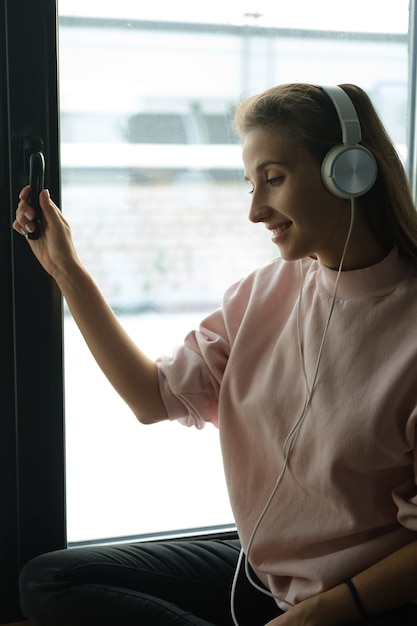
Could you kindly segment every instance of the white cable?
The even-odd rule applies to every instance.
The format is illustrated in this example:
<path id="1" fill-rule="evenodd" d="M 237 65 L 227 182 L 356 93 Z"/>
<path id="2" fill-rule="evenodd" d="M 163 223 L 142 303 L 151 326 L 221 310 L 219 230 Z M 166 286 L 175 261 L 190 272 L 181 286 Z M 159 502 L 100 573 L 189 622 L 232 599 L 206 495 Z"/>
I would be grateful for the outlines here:
<path id="1" fill-rule="evenodd" d="M 253 579 L 249 570 L 249 556 L 255 536 L 284 477 L 287 468 L 289 457 L 296 439 L 309 408 L 316 384 L 325 341 L 336 301 L 337 293 L 347 249 L 353 229 L 355 210 L 354 198 L 350 200 L 350 223 L 337 274 L 330 307 L 319 349 L 311 387 L 309 389 L 307 374 L 305 368 L 302 346 L 300 324 L 301 303 L 303 288 L 303 277 L 302 260 L 300 260 L 300 268 L 301 276 L 297 312 L 297 336 L 300 359 L 305 389 L 305 399 L 302 411 L 285 439 L 283 447 L 284 461 L 283 466 L 272 491 L 256 523 L 250 536 L 244 560 L 245 566 L 245 573 L 252 586 L 264 594 L 293 606 L 287 601 L 281 600 L 277 595 L 258 585 Z M 243 549 L 241 549 L 233 581 L 231 595 L 231 609 L 234 625 L 239 626 L 235 613 L 234 602 L 238 576 L 243 557 Z"/>
<path id="2" fill-rule="evenodd" d="M 243 556 L 243 549 L 241 549 L 239 555 L 234 575 L 233 580 L 231 591 L 231 597 L 230 606 L 233 622 L 235 626 L 239 626 L 236 615 L 235 610 L 235 602 L 234 602 L 237 584 L 239 574 Z"/>

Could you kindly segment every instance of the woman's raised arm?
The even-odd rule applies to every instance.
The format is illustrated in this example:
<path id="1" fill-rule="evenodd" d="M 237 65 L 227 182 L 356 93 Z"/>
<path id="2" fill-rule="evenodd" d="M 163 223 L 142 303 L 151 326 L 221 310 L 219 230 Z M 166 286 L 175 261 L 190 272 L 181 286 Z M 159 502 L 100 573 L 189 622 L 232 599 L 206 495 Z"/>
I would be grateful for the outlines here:
<path id="1" fill-rule="evenodd" d="M 87 344 L 98 364 L 112 385 L 142 423 L 153 423 L 167 418 L 166 410 L 159 391 L 157 365 L 142 352 L 141 352 L 122 327 L 92 278 L 80 262 L 73 243 L 70 228 L 57 206 L 53 203 L 47 190 L 40 193 L 40 204 L 43 214 L 41 237 L 35 240 L 27 239 L 35 256 L 47 272 L 53 277 L 66 300 L 69 308 Z M 32 232 L 34 212 L 28 201 L 30 188 L 26 187 L 21 192 L 13 228 L 22 235 Z"/>

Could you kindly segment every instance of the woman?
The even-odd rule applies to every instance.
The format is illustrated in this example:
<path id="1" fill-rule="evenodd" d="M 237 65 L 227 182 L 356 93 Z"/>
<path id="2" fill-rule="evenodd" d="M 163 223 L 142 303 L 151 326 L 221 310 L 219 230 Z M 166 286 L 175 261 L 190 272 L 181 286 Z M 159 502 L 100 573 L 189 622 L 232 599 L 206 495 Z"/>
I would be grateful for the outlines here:
<path id="1" fill-rule="evenodd" d="M 327 92 L 311 84 L 280 85 L 243 103 L 236 112 L 236 124 L 242 138 L 245 173 L 252 197 L 249 219 L 265 225 L 283 257 L 256 271 L 226 292 L 222 306 L 189 335 L 174 357 L 151 362 L 128 338 L 75 253 L 69 227 L 45 191 L 40 194 L 44 227 L 39 241 L 28 240 L 36 257 L 58 284 L 98 364 L 141 422 L 147 424 L 175 418 L 200 428 L 210 421 L 219 427 L 227 484 L 244 554 L 246 575 L 242 570 L 238 541 L 143 544 L 62 552 L 39 557 L 25 567 L 21 577 L 22 608 L 34 625 L 151 624 L 322 626 L 344 624 L 415 624 L 417 611 L 417 520 L 416 451 L 417 375 L 417 341 L 413 340 L 417 306 L 417 218 L 402 165 L 365 92 L 352 85 L 341 86 L 355 107 L 362 131 L 362 145 L 376 162 L 376 181 L 358 194 L 337 192 L 322 175 L 322 162 L 342 137 L 341 116 Z M 22 192 L 13 227 L 24 236 L 33 231 L 33 216 L 26 187 Z"/>

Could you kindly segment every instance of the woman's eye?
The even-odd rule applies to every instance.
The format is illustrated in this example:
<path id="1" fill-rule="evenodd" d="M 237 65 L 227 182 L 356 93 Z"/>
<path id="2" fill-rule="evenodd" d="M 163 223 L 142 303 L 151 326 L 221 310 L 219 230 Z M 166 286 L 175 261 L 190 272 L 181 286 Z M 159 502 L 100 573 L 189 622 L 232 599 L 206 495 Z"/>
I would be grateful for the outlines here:
<path id="1" fill-rule="evenodd" d="M 281 183 L 283 179 L 283 177 L 281 176 L 275 176 L 277 177 L 272 177 L 267 179 L 266 184 L 272 186 L 277 185 Z"/>
<path id="2" fill-rule="evenodd" d="M 275 186 L 279 185 L 283 182 L 284 178 L 284 176 L 279 175 L 281 176 L 277 176 L 271 177 L 266 179 L 265 184 L 268 186 Z M 249 194 L 253 194 L 255 189 L 255 185 L 250 185 L 250 188 L 248 192 Z"/>

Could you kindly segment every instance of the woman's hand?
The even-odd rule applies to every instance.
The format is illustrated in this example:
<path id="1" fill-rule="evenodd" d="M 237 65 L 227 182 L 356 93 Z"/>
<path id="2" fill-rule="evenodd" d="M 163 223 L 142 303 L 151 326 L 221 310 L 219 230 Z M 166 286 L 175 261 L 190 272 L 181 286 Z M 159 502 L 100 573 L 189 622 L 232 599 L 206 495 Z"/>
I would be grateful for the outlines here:
<path id="1" fill-rule="evenodd" d="M 416 599 L 417 595 L 417 539 L 385 557 L 373 565 L 354 576 L 352 581 L 356 588 L 365 610 L 370 616 L 377 615 L 404 605 Z M 344 582 L 334 587 L 301 602 L 280 616 L 264 626 L 341 626 L 354 623 L 363 619 L 349 588 Z"/>
<path id="2" fill-rule="evenodd" d="M 274 619 L 266 624 L 265 626 L 280 626 L 284 623 L 281 620 L 281 618 L 282 616 L 279 617 Z"/>
<path id="3" fill-rule="evenodd" d="M 43 190 L 40 194 L 39 200 L 42 213 L 41 233 L 39 239 L 33 240 L 27 239 L 35 256 L 47 272 L 53 277 L 73 264 L 79 261 L 72 241 L 70 227 L 58 208 L 51 199 L 48 190 Z M 13 224 L 14 230 L 26 237 L 29 233 L 34 231 L 34 211 L 29 202 L 30 191 L 28 185 L 21 190 L 20 199 L 16 213 L 16 218 Z"/>
<path id="4" fill-rule="evenodd" d="M 318 626 L 319 622 L 314 620 L 314 612 L 313 608 L 314 602 L 314 598 L 310 601 L 306 601 L 299 604 L 290 609 L 278 617 L 264 625 L 266 626 Z"/>

